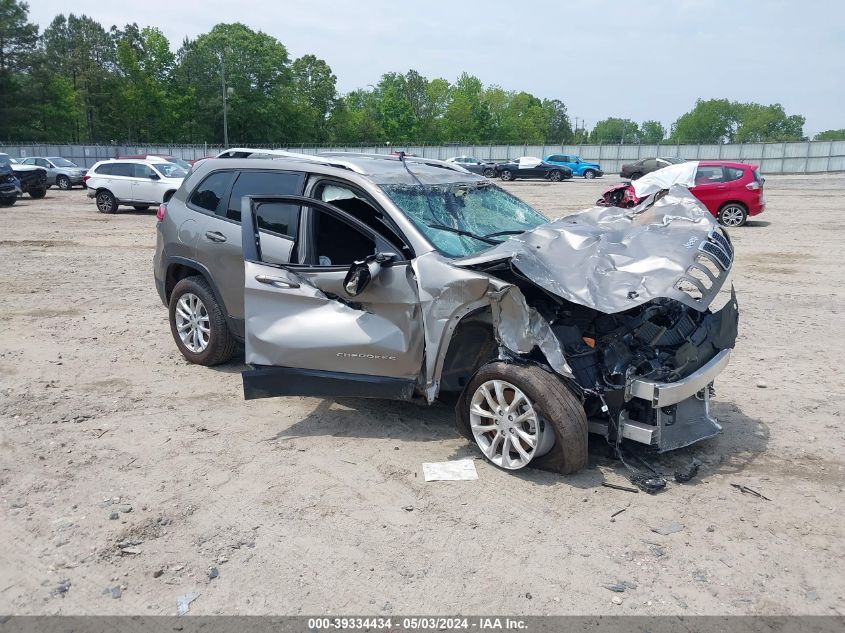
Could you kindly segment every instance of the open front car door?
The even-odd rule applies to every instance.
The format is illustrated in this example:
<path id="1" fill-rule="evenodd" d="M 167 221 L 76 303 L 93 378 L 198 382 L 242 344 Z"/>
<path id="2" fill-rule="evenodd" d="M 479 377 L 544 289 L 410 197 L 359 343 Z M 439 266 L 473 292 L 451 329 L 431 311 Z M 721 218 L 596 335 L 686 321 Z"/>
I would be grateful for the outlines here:
<path id="1" fill-rule="evenodd" d="M 408 261 L 402 261 L 401 250 L 361 221 L 332 205 L 302 196 L 259 196 L 243 198 L 242 229 L 244 264 L 245 354 L 249 369 L 242 373 L 245 399 L 292 395 L 410 399 L 414 392 L 423 361 L 424 338 L 416 278 Z M 291 263 L 270 263 L 262 260 L 260 231 L 284 235 L 293 241 Z M 287 217 L 286 226 L 264 226 L 261 217 Z M 262 213 L 263 205 L 277 205 L 275 213 Z M 278 212 L 278 205 L 283 205 L 285 213 Z"/>

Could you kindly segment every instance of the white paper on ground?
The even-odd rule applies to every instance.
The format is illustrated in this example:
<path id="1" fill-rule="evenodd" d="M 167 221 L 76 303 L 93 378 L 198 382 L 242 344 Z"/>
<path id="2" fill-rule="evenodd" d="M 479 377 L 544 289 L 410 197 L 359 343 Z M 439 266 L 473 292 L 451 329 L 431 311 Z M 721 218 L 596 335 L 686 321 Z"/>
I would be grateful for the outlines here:
<path id="1" fill-rule="evenodd" d="M 478 476 L 476 470 L 473 459 L 464 459 L 455 461 L 431 463 L 423 463 L 423 472 L 425 481 L 448 481 L 477 480 Z"/>

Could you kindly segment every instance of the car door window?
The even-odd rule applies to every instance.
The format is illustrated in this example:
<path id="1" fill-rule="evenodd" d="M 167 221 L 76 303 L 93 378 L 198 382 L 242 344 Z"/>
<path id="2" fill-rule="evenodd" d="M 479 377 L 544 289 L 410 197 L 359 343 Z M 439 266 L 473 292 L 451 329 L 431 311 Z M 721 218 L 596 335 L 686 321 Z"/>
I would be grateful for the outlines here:
<path id="1" fill-rule="evenodd" d="M 696 185 L 718 184 L 724 181 L 723 169 L 720 166 L 700 165 L 697 169 L 695 180 Z"/>
<path id="2" fill-rule="evenodd" d="M 657 170 L 660 166 L 655 159 L 647 159 L 643 161 L 643 168 L 649 170 Z"/>
<path id="3" fill-rule="evenodd" d="M 133 177 L 141 179 L 148 179 L 152 176 L 154 172 L 149 166 L 142 164 L 133 164 Z"/>
<path id="4" fill-rule="evenodd" d="M 320 266 L 348 266 L 356 261 L 360 261 L 376 253 L 376 243 L 373 237 L 364 233 L 355 227 L 339 218 L 319 210 L 312 210 L 311 222 L 312 246 L 310 264 Z"/>
<path id="5" fill-rule="evenodd" d="M 133 177 L 134 175 L 134 169 L 135 165 L 131 163 L 118 163 L 113 165 L 112 166 L 112 175 L 116 176 Z"/>
<path id="6" fill-rule="evenodd" d="M 724 182 L 729 182 L 733 181 L 738 180 L 743 177 L 744 173 L 743 169 L 732 167 L 724 167 L 723 170 L 724 178 Z"/>
<path id="7" fill-rule="evenodd" d="M 49 168 L 51 167 L 50 163 L 47 160 L 43 159 L 35 159 L 35 164 L 40 167 Z"/>
<path id="8" fill-rule="evenodd" d="M 217 214 L 221 211 L 222 204 L 234 176 L 235 172 L 231 171 L 221 171 L 212 173 L 208 176 L 197 186 L 189 197 L 188 204 L 196 209 L 212 213 Z"/>
<path id="9" fill-rule="evenodd" d="M 113 169 L 114 165 L 108 164 L 103 164 L 96 168 L 95 173 L 102 176 L 109 176 L 114 174 Z"/>
<path id="10" fill-rule="evenodd" d="M 267 171 L 240 171 L 232 188 L 228 203 L 225 210 L 225 218 L 239 223 L 241 219 L 241 204 L 244 196 L 274 195 L 297 195 L 301 193 L 304 181 L 304 174 L 297 172 Z M 268 221 L 268 225 L 273 223 Z"/>

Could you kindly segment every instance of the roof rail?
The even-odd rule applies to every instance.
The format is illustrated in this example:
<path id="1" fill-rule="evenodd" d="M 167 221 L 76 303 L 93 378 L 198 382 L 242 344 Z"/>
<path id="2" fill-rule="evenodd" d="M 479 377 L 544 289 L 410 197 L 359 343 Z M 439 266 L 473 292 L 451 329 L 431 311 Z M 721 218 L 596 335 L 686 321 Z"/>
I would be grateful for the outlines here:
<path id="1" fill-rule="evenodd" d="M 376 160 L 381 160 L 400 161 L 403 157 L 406 162 L 411 162 L 420 163 L 436 167 L 445 168 L 454 171 L 472 173 L 467 170 L 458 164 L 440 160 L 416 156 L 405 155 L 402 157 L 391 154 L 365 153 L 353 152 L 320 152 L 316 156 L 335 157 L 352 157 Z"/>

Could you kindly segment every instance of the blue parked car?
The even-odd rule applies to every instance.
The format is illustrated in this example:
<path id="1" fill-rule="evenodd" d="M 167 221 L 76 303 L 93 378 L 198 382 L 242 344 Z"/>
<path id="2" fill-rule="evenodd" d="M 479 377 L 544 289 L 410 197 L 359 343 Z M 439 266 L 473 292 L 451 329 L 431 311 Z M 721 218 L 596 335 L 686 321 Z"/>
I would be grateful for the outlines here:
<path id="1" fill-rule="evenodd" d="M 578 156 L 572 155 L 556 154 L 545 157 L 544 161 L 546 162 L 565 166 L 570 168 L 574 176 L 581 176 L 585 178 L 590 179 L 603 176 L 604 173 L 599 164 L 593 163 L 585 162 Z"/>

